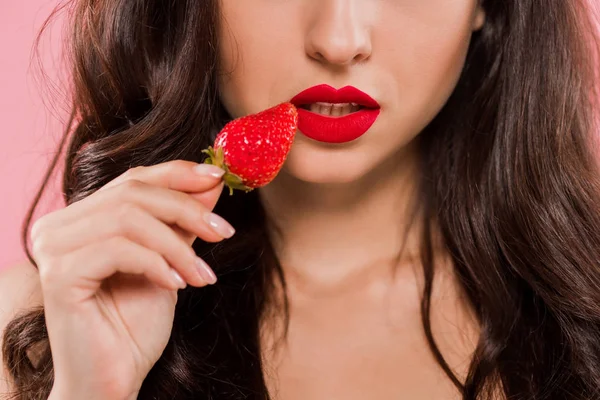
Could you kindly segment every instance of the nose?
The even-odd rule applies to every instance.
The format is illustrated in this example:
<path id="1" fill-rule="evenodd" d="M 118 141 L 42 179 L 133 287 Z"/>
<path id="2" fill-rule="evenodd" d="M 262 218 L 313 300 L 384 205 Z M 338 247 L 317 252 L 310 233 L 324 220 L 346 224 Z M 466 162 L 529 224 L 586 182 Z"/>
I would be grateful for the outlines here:
<path id="1" fill-rule="evenodd" d="M 352 0 L 316 0 L 318 5 L 315 9 L 311 23 L 307 32 L 307 37 L 305 43 L 306 52 L 308 56 L 322 63 L 341 66 L 349 65 L 366 60 L 371 55 L 371 40 L 369 30 L 365 22 L 361 20 L 361 14 L 356 1 Z"/>

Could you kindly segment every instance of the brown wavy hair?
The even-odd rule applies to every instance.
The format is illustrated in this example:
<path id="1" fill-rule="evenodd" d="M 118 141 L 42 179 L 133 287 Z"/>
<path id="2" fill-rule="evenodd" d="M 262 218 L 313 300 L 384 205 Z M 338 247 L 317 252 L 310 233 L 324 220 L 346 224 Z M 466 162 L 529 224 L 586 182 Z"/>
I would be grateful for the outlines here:
<path id="1" fill-rule="evenodd" d="M 591 15 L 583 0 L 482 0 L 488 18 L 484 27 L 473 35 L 463 73 L 447 104 L 419 136 L 423 177 L 419 196 L 424 225 L 422 262 L 426 281 L 421 304 L 423 328 L 434 356 L 466 400 L 489 398 L 499 391 L 510 399 L 600 399 L 600 185 L 596 149 L 595 105 L 598 98 L 594 60 L 600 49 Z M 30 261 L 36 265 L 28 249 L 28 231 L 34 211 L 66 144 L 63 190 L 67 205 L 82 199 L 133 166 L 150 165 L 176 159 L 202 161 L 199 150 L 213 143 L 214 133 L 230 118 L 218 99 L 218 0 L 139 1 L 129 0 L 80 0 L 67 3 L 70 25 L 69 53 L 72 70 L 72 113 L 57 153 L 23 224 L 22 241 Z M 180 293 L 172 335 L 164 353 L 145 379 L 138 399 L 269 399 L 260 361 L 259 329 L 275 283 L 286 283 L 266 228 L 267 217 L 255 192 L 221 197 L 215 211 L 234 224 L 238 235 L 224 243 L 212 244 L 197 240 L 192 248 L 215 269 L 221 280 L 215 287 L 189 288 Z M 446 363 L 433 338 L 430 323 L 430 301 L 434 269 L 431 221 L 436 221 L 464 291 L 476 314 L 482 331 L 465 380 L 461 381 Z M 16 317 L 5 330 L 2 352 L 15 388 L 15 399 L 47 399 L 53 380 L 52 362 L 42 308 Z M 38 357 L 28 357 L 34 348 Z"/>

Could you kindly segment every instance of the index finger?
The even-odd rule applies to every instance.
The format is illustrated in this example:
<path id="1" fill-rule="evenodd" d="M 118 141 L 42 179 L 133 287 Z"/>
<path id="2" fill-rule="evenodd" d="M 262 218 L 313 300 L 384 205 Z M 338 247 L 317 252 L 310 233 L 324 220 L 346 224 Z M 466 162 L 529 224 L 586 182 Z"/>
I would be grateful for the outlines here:
<path id="1" fill-rule="evenodd" d="M 217 166 L 206 164 L 199 164 L 194 162 L 183 160 L 175 160 L 151 166 L 142 166 L 131 168 L 99 189 L 101 191 L 118 185 L 130 179 L 138 180 L 146 183 L 188 193 L 195 193 L 207 191 L 213 188 L 219 184 L 225 171 Z"/>
<path id="2" fill-rule="evenodd" d="M 195 194 L 194 198 L 209 208 L 213 208 L 222 189 L 223 180 L 216 177 L 224 172 L 221 168 L 207 164 L 198 164 L 190 161 L 180 160 L 175 160 L 164 163 L 146 167 L 139 167 L 131 168 L 96 191 L 96 193 L 116 186 L 130 180 L 134 180 L 191 194 Z M 45 224 L 64 224 L 78 217 L 88 209 L 89 203 L 85 201 L 74 203 L 64 209 L 54 212 L 43 217 Z M 31 230 L 32 238 L 39 229 L 38 220 Z M 195 167 L 199 167 L 199 172 Z"/>

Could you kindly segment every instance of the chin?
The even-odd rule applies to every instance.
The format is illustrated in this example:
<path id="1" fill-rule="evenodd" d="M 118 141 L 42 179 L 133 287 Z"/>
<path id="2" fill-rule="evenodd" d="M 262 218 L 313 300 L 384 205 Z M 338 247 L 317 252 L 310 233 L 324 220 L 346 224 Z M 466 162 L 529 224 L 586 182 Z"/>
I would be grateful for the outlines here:
<path id="1" fill-rule="evenodd" d="M 313 149 L 309 152 L 305 152 L 300 148 L 296 148 L 291 151 L 280 173 L 283 176 L 306 183 L 317 184 L 347 184 L 360 180 L 370 169 L 367 162 L 367 155 L 363 154 L 357 157 L 357 153 L 345 152 L 341 151 L 337 152 L 333 152 L 329 150 L 318 151 Z"/>

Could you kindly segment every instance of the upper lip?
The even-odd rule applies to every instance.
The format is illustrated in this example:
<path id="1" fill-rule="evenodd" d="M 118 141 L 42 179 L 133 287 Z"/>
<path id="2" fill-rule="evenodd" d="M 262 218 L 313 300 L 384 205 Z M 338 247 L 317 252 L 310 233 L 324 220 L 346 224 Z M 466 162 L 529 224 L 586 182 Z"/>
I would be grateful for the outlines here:
<path id="1" fill-rule="evenodd" d="M 380 107 L 377 101 L 367 94 L 352 86 L 346 86 L 338 90 L 326 84 L 322 84 L 306 89 L 291 99 L 291 103 L 298 107 L 319 102 L 330 103 L 354 103 L 367 108 L 378 108 Z"/>

